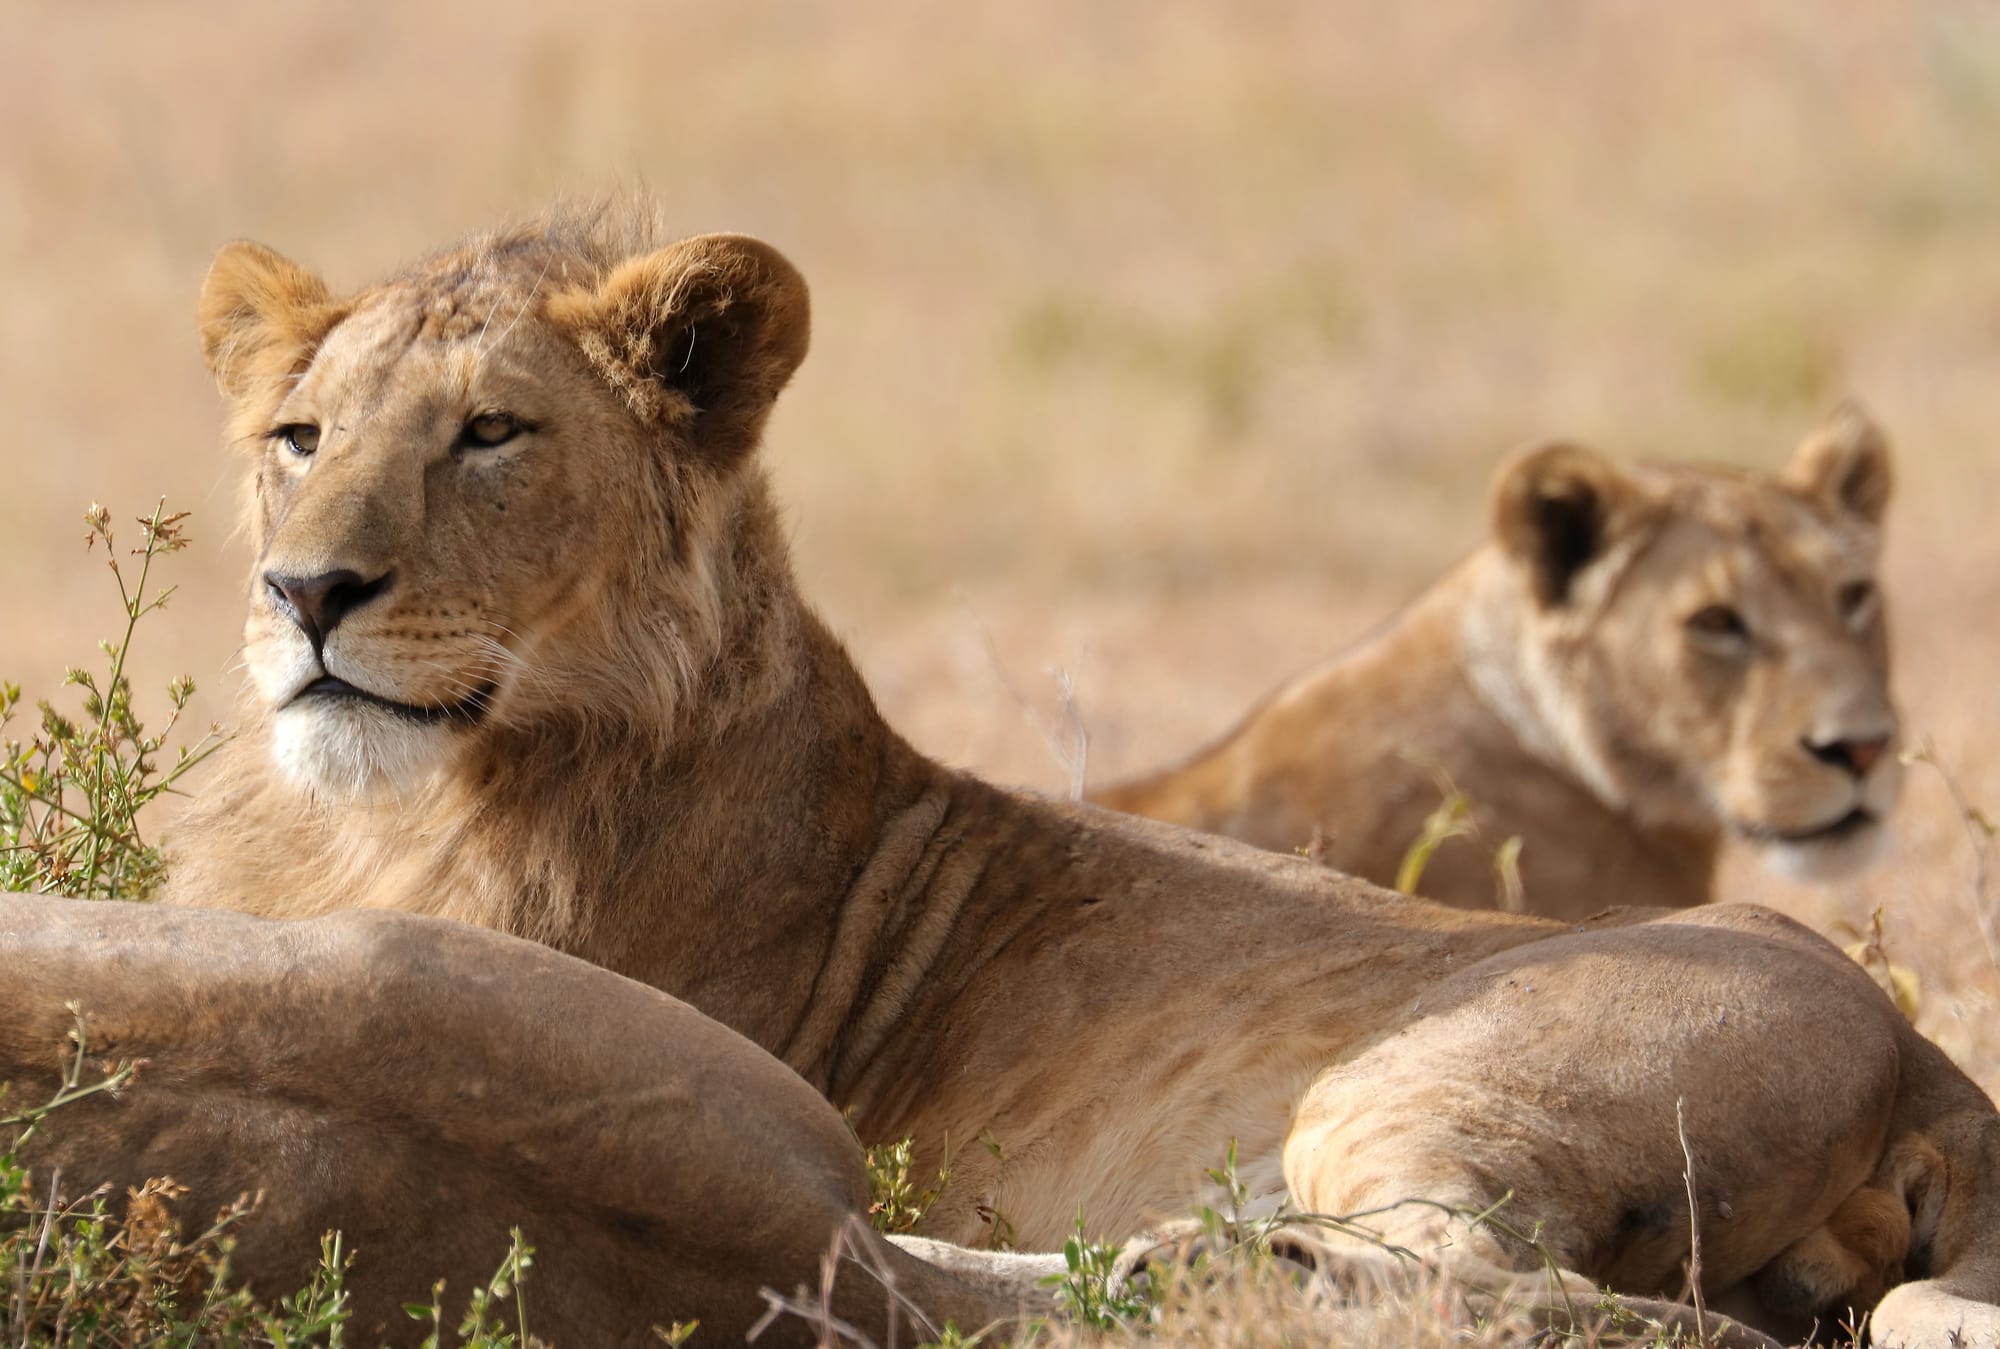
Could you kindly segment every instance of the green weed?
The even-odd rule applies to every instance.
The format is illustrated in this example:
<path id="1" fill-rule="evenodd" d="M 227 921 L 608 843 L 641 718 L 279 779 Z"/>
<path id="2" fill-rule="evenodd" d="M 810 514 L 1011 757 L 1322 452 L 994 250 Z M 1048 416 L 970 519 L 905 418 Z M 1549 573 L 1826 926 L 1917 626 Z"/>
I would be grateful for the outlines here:
<path id="1" fill-rule="evenodd" d="M 1063 1249 L 1066 1270 L 1042 1281 L 1053 1289 L 1058 1310 L 1075 1323 L 1100 1330 L 1119 1330 L 1150 1320 L 1157 1305 L 1148 1288 L 1138 1281 L 1119 1280 L 1116 1269 L 1118 1247 L 1087 1238 L 1080 1215 L 1073 1235 L 1065 1241 Z"/>
<path id="2" fill-rule="evenodd" d="M 1438 849 L 1453 838 L 1474 836 L 1478 831 L 1473 816 L 1474 802 L 1440 770 L 1435 770 L 1442 799 L 1439 806 L 1427 817 L 1418 836 L 1406 851 L 1399 865 L 1394 888 L 1405 894 L 1415 895 L 1423 873 Z"/>
<path id="3" fill-rule="evenodd" d="M 213 726 L 192 746 L 181 745 L 162 768 L 162 754 L 196 686 L 185 674 L 166 685 L 170 712 L 161 730 L 148 733 L 134 709 L 127 662 L 138 623 L 167 605 L 174 587 L 149 592 L 155 560 L 188 546 L 182 527 L 188 513 L 167 514 L 163 500 L 150 517 L 139 518 L 143 542 L 128 555 L 138 559 L 137 576 L 128 582 L 107 509 L 94 503 L 85 514 L 87 550 L 103 541 L 125 622 L 119 639 L 99 643 L 107 665 L 102 675 L 73 666 L 64 683 L 83 690 L 81 717 L 66 716 L 45 699 L 38 702 L 35 729 L 26 740 L 0 740 L 0 890 L 37 890 L 72 896 L 137 899 L 154 891 L 165 874 L 160 854 L 141 829 L 140 815 L 223 743 L 221 728 Z M 12 723 L 23 698 L 18 685 L 0 680 L 0 732 Z"/>
<path id="4" fill-rule="evenodd" d="M 942 1194 L 950 1175 L 949 1156 L 941 1163 L 935 1181 L 920 1190 L 911 1178 L 913 1139 L 907 1137 L 895 1143 L 878 1145 L 866 1149 L 866 1167 L 871 1197 L 868 1213 L 871 1224 L 879 1231 L 886 1233 L 905 1233 L 914 1231 L 926 1213 Z"/>

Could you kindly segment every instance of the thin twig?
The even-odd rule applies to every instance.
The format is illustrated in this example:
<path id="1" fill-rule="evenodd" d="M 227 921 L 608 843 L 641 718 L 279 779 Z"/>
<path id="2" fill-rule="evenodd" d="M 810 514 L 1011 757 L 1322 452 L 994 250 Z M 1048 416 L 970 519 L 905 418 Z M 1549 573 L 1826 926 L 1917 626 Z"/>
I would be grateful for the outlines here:
<path id="1" fill-rule="evenodd" d="M 1707 1328 L 1705 1300 L 1701 1284 L 1702 1270 L 1701 1237 L 1694 1164 L 1685 1127 L 1683 1098 L 1676 1097 L 1677 1133 L 1685 1161 L 1684 1177 L 1690 1221 L 1690 1256 L 1687 1268 L 1691 1300 L 1694 1310 L 1696 1339 L 1703 1349 L 1708 1349 L 1711 1343 Z"/>
<path id="2" fill-rule="evenodd" d="M 864 1349 L 878 1349 L 874 1341 L 858 1328 L 833 1314 L 834 1285 L 843 1264 L 859 1267 L 882 1288 L 887 1298 L 887 1349 L 897 1349 L 899 1327 L 906 1316 L 920 1342 L 938 1339 L 944 1332 L 917 1303 L 899 1288 L 895 1273 L 884 1260 L 868 1225 L 858 1217 L 850 1217 L 837 1233 L 821 1261 L 821 1280 L 816 1299 L 807 1296 L 804 1289 L 789 1297 L 767 1287 L 759 1290 L 767 1308 L 747 1336 L 753 1340 L 782 1316 L 798 1317 L 814 1328 L 817 1345 L 831 1349 L 845 1341 Z M 972 1339 L 976 1340 L 987 1332 L 983 1327 Z"/>
<path id="3" fill-rule="evenodd" d="M 1090 738 L 1072 675 L 1064 666 L 1046 665 L 1044 671 L 1057 685 L 1059 716 L 1051 722 L 1021 691 L 1008 676 L 992 634 L 969 603 L 960 602 L 978 633 L 990 667 L 998 683 L 1039 735 L 1069 779 L 1069 799 L 1083 800 Z M 1087 648 L 1079 656 L 1079 668 L 1088 655 Z"/>
<path id="4" fill-rule="evenodd" d="M 1935 772 L 1943 783 L 1959 816 L 1972 852 L 1973 872 L 1969 900 L 1990 964 L 2000 971 L 2000 949 L 1996 948 L 1993 916 L 1989 911 L 1989 868 L 1995 833 L 1992 821 L 1966 798 L 1956 778 L 1939 759 L 1934 742 L 1926 735 L 1918 752 L 1909 756 L 1910 761 L 1926 764 Z"/>
<path id="5" fill-rule="evenodd" d="M 48 1201 L 32 1261 L 23 1278 L 17 1298 L 17 1313 L 22 1326 L 21 1349 L 28 1349 L 30 1325 L 25 1313 L 26 1292 L 41 1277 L 43 1262 L 57 1217 L 57 1205 L 62 1168 L 58 1166 L 53 1169 L 50 1180 Z"/>

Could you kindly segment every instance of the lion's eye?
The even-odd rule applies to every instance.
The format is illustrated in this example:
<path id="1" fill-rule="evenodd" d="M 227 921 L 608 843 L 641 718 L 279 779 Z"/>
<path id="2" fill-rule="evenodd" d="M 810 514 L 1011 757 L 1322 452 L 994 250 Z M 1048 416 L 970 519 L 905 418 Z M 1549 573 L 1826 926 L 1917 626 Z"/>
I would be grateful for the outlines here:
<path id="1" fill-rule="evenodd" d="M 1836 595 L 1836 601 L 1842 617 L 1851 620 L 1857 618 L 1875 596 L 1875 587 L 1870 581 L 1862 580 L 1842 585 Z"/>
<path id="2" fill-rule="evenodd" d="M 1748 628 L 1740 614 L 1728 605 L 1712 604 L 1700 609 L 1687 620 L 1687 628 L 1694 634 L 1713 639 L 1743 640 L 1749 636 Z"/>
<path id="3" fill-rule="evenodd" d="M 492 448 L 510 441 L 523 430 L 523 424 L 511 415 L 503 412 L 489 412 L 475 416 L 466 422 L 461 434 L 461 443 L 469 447 Z"/>
<path id="4" fill-rule="evenodd" d="M 319 449 L 321 435 L 320 428 L 310 424 L 300 423 L 281 426 L 272 435 L 282 440 L 288 450 L 299 457 L 309 457 Z"/>

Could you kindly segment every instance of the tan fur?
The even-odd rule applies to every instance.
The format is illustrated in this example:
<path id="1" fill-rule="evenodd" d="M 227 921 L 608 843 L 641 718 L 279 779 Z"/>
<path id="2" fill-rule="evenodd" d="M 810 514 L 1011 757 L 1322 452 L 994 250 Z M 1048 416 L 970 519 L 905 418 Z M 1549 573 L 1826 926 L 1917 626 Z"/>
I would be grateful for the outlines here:
<path id="1" fill-rule="evenodd" d="M 1623 470 L 1591 452 L 1561 445 L 1516 458 L 1495 478 L 1493 538 L 1360 646 L 1278 689 L 1218 742 L 1177 767 L 1093 793 L 1098 803 L 1287 851 L 1307 847 L 1333 867 L 1387 885 L 1451 785 L 1471 799 L 1474 837 L 1445 843 L 1423 872 L 1420 893 L 1457 906 L 1489 906 L 1506 899 L 1494 862 L 1503 841 L 1518 836 L 1525 908 L 1555 917 L 1581 917 L 1611 902 L 1683 907 L 1708 901 L 1719 851 L 1728 838 L 1746 839 L 1780 867 L 1813 877 L 1841 874 L 1871 855 L 1901 788 L 1883 611 L 1873 587 L 1890 472 L 1886 440 L 1856 409 L 1844 408 L 1805 442 L 1782 477 L 1676 464 Z M 1696 616 L 1724 609 L 1741 617 L 1745 634 L 1705 632 Z M 1866 746 L 1858 776 L 1826 747 L 1851 742 Z M 1798 839 L 1859 809 L 1868 814 L 1829 834 Z"/>
<path id="2" fill-rule="evenodd" d="M 365 943 L 293 986 L 278 955 L 349 928 L 184 914 L 163 946 L 122 916 L 15 906 L 0 931 L 39 973 L 30 996 L 0 984 L 0 1076 L 29 1064 L 50 996 L 115 997 L 122 1028 L 197 1105 L 210 1093 L 271 1130 L 254 1156 L 208 1146 L 197 1129 L 149 1151 L 147 1121 L 108 1114 L 67 1174 L 164 1164 L 201 1172 L 201 1203 L 240 1178 L 333 1164 L 344 1141 L 328 1117 L 428 1139 L 467 1129 L 466 1185 L 533 1190 L 569 1167 L 662 1251 L 762 1240 L 792 1252 L 824 1236 L 860 1166 L 852 1147 L 795 1226 L 725 1188 L 707 1202 L 664 1207 L 624 1159 L 652 1149 L 676 1171 L 757 1176 L 783 1199 L 828 1144 L 820 1105 L 763 1085 L 776 1056 L 877 1141 L 915 1136 L 924 1173 L 950 1155 L 951 1179 L 924 1228 L 932 1238 L 1052 1249 L 1074 1225 L 1116 1236 L 1189 1211 L 1233 1138 L 1255 1205 L 1361 1206 L 1425 1196 L 1543 1225 L 1575 1281 L 1673 1297 L 1683 1251 L 1679 1101 L 1709 1200 L 1707 1282 L 1727 1292 L 1824 1229 L 1918 1141 L 1944 1158 L 1939 1203 L 1909 1239 L 1938 1279 L 1911 1297 L 1915 1342 L 1940 1343 L 1945 1319 L 1987 1316 L 2000 1289 L 2000 1116 L 1850 961 L 1791 922 L 1751 907 L 1608 915 L 1581 925 L 1414 902 L 1307 863 L 1147 821 L 995 788 L 927 761 L 885 727 L 842 649 L 798 599 L 750 441 L 806 339 L 804 283 L 764 246 L 722 237 L 664 246 L 616 216 L 485 238 L 347 301 L 298 374 L 235 393 L 237 428 L 324 427 L 309 461 L 266 439 L 257 449 L 256 573 L 342 567 L 367 581 L 317 657 L 270 591 L 252 584 L 246 730 L 178 845 L 175 900 L 292 918 L 374 907 Z M 265 1254 L 351 1218 L 406 1255 L 442 1218 L 423 1181 L 399 1207 L 396 1178 L 431 1155 L 394 1153 L 361 1199 L 321 1186 L 263 1235 Z M 594 1111 L 591 1075 L 540 1020 L 565 1008 L 593 1028 L 629 1023 L 658 1091 L 699 1120 Z M 642 1015 L 625 980 L 550 967 L 501 937 L 451 939 L 416 914 L 442 914 L 536 938 L 679 998 L 750 1043 L 706 1031 L 682 1068 L 651 1039 L 691 1010 L 668 999 Z M 1392 1239 L 1506 1292 L 1535 1282 L 1538 1259 L 1483 1228 L 1440 1247 L 1452 1219 L 1413 1207 L 1382 1219 Z M 387 698 L 429 707 L 491 682 L 483 712 L 422 723 L 371 705 L 293 697 L 322 668 Z M 761 1275 L 717 1273 L 684 1311 L 740 1327 Z M 467 420 L 499 407 L 539 427 L 498 451 L 454 451 Z M 288 1075 L 233 1063 L 225 1013 L 278 1039 Z M 453 1053 L 519 1070 L 468 1110 Z M 342 1020 L 374 998 L 398 1010 L 357 1037 Z M 497 1221 L 491 1197 L 449 1215 L 455 1229 Z M 971 1298 L 939 1260 L 924 1295 Z M 631 1295 L 591 1314 L 640 1318 L 655 1306 Z M 386 1086 L 408 1071 L 429 1076 L 403 1103 Z M 381 1305 L 393 1282 L 377 1268 L 362 1291 Z M 130 976 L 102 974 L 109 940 Z M 235 265 L 211 284 L 247 289 Z"/>

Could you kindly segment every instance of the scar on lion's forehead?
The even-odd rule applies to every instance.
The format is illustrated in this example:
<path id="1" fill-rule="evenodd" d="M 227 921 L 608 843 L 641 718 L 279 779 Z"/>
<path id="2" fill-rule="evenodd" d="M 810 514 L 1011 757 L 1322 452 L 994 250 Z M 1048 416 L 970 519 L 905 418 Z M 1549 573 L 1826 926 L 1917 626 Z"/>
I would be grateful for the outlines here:
<path id="1" fill-rule="evenodd" d="M 419 331 L 423 338 L 438 342 L 454 342 L 470 337 L 481 331 L 487 321 L 491 306 L 473 303 L 460 293 L 455 292 L 432 296 L 424 306 Z"/>

